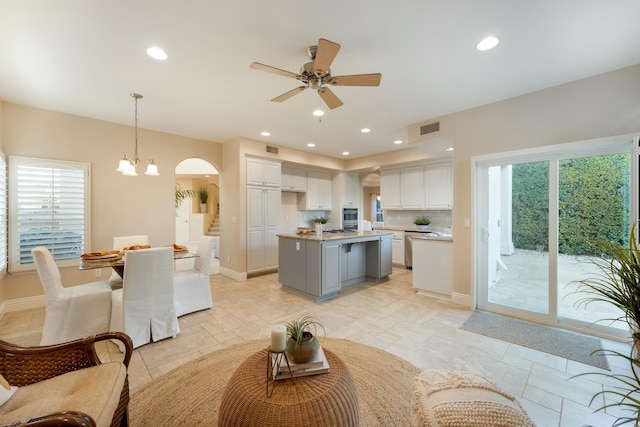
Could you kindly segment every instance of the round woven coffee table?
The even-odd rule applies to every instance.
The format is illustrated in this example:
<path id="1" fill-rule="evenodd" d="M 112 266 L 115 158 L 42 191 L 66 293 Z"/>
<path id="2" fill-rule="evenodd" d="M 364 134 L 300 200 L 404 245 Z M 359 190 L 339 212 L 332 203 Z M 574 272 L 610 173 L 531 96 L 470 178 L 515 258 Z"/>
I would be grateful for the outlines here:
<path id="1" fill-rule="evenodd" d="M 324 352 L 330 367 L 330 372 L 321 374 L 276 381 L 272 396 L 268 398 L 266 392 L 266 370 L 268 349 L 255 353 L 239 366 L 228 382 L 221 400 L 218 422 L 218 426 L 267 426 L 271 427 L 318 426 L 359 426 L 359 398 L 355 383 L 347 367 L 334 353 L 323 347 Z"/>

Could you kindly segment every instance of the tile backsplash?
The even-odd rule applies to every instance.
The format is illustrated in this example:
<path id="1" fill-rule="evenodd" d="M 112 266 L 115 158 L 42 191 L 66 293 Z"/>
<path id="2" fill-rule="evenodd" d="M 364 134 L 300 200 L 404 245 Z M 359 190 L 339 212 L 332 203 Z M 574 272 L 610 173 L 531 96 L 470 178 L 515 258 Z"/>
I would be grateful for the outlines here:
<path id="1" fill-rule="evenodd" d="M 413 222 L 416 217 L 426 215 L 431 221 L 431 227 L 436 229 L 449 228 L 451 227 L 452 219 L 451 210 L 422 210 L 418 211 L 400 210 L 388 210 L 384 212 L 384 220 L 385 226 L 401 227 L 406 226 L 414 226 Z"/>

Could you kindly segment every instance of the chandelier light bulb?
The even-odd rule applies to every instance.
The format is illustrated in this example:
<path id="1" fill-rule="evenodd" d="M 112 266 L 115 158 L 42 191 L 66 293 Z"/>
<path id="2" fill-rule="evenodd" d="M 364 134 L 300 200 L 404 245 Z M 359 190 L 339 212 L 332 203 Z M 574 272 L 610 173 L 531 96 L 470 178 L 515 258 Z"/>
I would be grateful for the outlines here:
<path id="1" fill-rule="evenodd" d="M 137 112 L 137 100 L 143 98 L 143 96 L 137 93 L 130 93 L 130 96 L 134 98 L 135 102 L 135 106 L 134 127 L 135 131 L 134 146 L 134 154 L 132 158 L 130 158 L 125 154 L 122 160 L 120 160 L 116 171 L 121 173 L 126 176 L 137 176 L 136 167 L 139 164 L 145 162 L 150 162 L 145 173 L 146 175 L 157 176 L 159 175 L 158 168 L 153 159 L 140 160 L 138 156 L 138 135 Z"/>

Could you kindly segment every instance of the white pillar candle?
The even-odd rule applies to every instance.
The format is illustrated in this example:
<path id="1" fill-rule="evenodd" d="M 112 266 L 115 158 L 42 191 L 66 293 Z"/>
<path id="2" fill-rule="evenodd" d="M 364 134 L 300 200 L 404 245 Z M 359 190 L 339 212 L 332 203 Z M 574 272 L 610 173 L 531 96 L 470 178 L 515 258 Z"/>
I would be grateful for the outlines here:
<path id="1" fill-rule="evenodd" d="M 285 351 L 286 347 L 286 329 L 285 325 L 276 325 L 271 328 L 271 351 L 276 352 L 281 352 Z"/>

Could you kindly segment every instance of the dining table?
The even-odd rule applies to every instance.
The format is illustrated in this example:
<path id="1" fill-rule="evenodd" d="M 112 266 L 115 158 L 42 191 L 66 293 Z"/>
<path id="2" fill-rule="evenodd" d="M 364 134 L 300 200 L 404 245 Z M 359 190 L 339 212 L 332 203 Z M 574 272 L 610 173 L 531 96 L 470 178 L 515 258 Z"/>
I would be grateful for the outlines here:
<path id="1" fill-rule="evenodd" d="M 124 275 L 125 261 L 125 251 L 120 251 L 111 250 L 107 251 L 102 251 L 94 253 L 92 255 L 80 257 L 79 270 L 90 270 L 94 269 L 107 268 L 111 267 L 122 279 Z M 187 250 L 174 250 L 174 261 L 179 260 L 194 258 L 198 257 L 198 255 Z M 143 249 L 135 249 L 138 250 L 145 250 Z"/>

